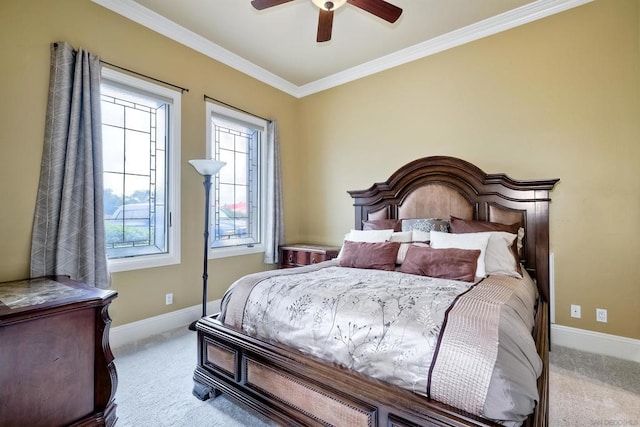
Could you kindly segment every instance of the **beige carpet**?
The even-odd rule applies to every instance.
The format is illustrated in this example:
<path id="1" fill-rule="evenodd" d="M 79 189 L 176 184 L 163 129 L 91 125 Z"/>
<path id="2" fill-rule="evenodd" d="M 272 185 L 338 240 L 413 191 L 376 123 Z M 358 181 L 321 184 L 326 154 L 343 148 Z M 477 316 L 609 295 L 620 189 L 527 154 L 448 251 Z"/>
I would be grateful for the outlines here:
<path id="1" fill-rule="evenodd" d="M 550 354 L 550 423 L 551 427 L 578 426 L 640 426 L 640 364 L 610 357 L 577 351 L 572 349 L 554 346 Z"/>
<path id="2" fill-rule="evenodd" d="M 118 377 L 118 386 L 116 391 L 117 417 L 116 427 L 211 427 L 270 426 L 274 424 L 223 396 L 203 402 L 192 395 L 193 374 L 197 361 L 196 333 L 189 330 L 185 327 L 144 340 L 135 344 L 113 349 Z"/>
<path id="3" fill-rule="evenodd" d="M 196 363 L 196 335 L 185 327 L 159 335 L 135 344 L 113 349 L 118 373 L 118 385 L 116 397 L 118 421 L 116 427 L 166 427 L 263 426 L 274 426 L 270 421 L 222 396 L 204 403 L 192 396 L 192 376 Z M 555 346 L 551 352 L 550 387 L 550 427 L 579 426 L 640 426 L 640 364 Z"/>

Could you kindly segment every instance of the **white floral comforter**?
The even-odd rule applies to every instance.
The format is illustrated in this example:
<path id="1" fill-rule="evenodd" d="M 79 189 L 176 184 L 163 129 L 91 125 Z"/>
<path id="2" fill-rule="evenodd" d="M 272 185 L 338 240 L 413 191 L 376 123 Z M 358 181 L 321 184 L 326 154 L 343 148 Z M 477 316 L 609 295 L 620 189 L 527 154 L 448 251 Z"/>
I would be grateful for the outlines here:
<path id="1" fill-rule="evenodd" d="M 221 319 L 227 325 L 264 340 L 286 345 L 327 361 L 342 365 L 361 373 L 422 394 L 427 394 L 431 366 L 437 349 L 444 354 L 462 344 L 457 342 L 439 343 L 446 312 L 460 294 L 472 295 L 474 284 L 386 271 L 344 268 L 331 261 L 313 266 L 253 274 L 237 281 L 223 297 Z M 498 349 L 498 326 L 530 318 L 522 328 L 515 328 L 518 335 L 532 327 L 532 303 L 520 301 L 529 297 L 519 295 L 515 304 L 519 310 L 531 311 L 530 315 L 510 314 L 509 304 L 503 320 L 497 312 L 495 331 L 488 333 L 483 329 L 475 335 L 487 335 L 489 359 L 481 364 L 488 373 L 484 378 L 454 378 L 455 383 L 475 386 L 474 396 L 480 396 L 478 414 L 508 424 L 517 424 L 533 410 L 537 396 L 535 381 L 540 372 L 535 346 L 520 338 L 526 348 L 513 351 L 512 338 L 504 339 L 508 349 Z M 466 372 L 477 364 L 468 357 L 462 357 L 465 366 L 443 364 L 439 376 L 437 369 L 434 375 L 439 400 L 446 401 L 449 390 L 455 391 L 456 385 L 448 386 L 441 378 L 456 377 L 455 372 Z M 505 379 L 503 373 L 518 373 L 515 387 Z M 463 313 L 455 334 L 457 340 L 465 328 Z M 509 355 L 523 352 L 527 354 L 514 364 Z M 473 336 L 470 345 L 477 349 L 477 337 Z M 518 396 L 503 396 L 517 389 Z M 478 407 L 477 399 L 469 406 Z M 453 392 L 452 399 L 459 399 Z"/>

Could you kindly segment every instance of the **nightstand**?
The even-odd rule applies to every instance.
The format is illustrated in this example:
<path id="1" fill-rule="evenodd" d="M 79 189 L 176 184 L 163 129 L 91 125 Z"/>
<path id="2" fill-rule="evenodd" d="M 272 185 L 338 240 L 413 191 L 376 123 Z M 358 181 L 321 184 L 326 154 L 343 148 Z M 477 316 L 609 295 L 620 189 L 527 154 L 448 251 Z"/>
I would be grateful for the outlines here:
<path id="1" fill-rule="evenodd" d="M 300 243 L 297 244 L 285 245 L 279 247 L 279 268 L 289 268 L 313 264 L 329 260 L 337 257 L 340 247 Z"/>

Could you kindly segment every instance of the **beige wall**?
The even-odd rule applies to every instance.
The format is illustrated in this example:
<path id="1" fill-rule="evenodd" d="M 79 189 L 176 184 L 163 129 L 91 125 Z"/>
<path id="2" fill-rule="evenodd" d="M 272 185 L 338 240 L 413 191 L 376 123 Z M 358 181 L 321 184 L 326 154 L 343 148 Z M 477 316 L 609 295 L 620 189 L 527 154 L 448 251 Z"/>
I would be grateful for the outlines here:
<path id="1" fill-rule="evenodd" d="M 113 288 L 120 293 L 109 310 L 115 326 L 198 304 L 201 300 L 203 199 L 202 180 L 188 164 L 187 159 L 204 157 L 205 151 L 205 106 L 202 94 L 207 94 L 265 117 L 275 117 L 279 120 L 287 204 L 285 208 L 287 236 L 296 240 L 298 211 L 294 202 L 298 193 L 298 165 L 293 147 L 297 144 L 297 99 L 272 88 L 130 21 L 87 0 L 3 0 L 0 4 L 0 44 L 3 56 L 0 72 L 0 232 L 0 282 L 27 277 L 29 273 L 30 238 L 42 150 L 49 70 L 49 44 L 55 41 L 67 41 L 75 47 L 82 47 L 101 56 L 105 60 L 190 89 L 182 98 L 181 196 L 182 202 L 182 261 L 180 265 L 112 274 Z M 209 299 L 219 298 L 230 282 L 244 274 L 265 268 L 260 254 L 229 259 L 210 261 Z M 164 294 L 174 292 L 174 305 L 164 306 Z"/>
<path id="2" fill-rule="evenodd" d="M 353 225 L 351 200 L 345 191 L 366 188 L 374 182 L 386 180 L 397 168 L 416 158 L 433 155 L 453 155 L 470 161 L 488 172 L 504 172 L 516 179 L 561 178 L 551 197 L 551 251 L 555 254 L 556 320 L 558 324 L 640 339 L 640 285 L 640 109 L 639 2 L 635 0 L 600 0 L 563 13 L 429 57 L 301 100 L 301 132 L 307 145 L 303 192 L 310 196 L 301 209 L 301 236 L 307 240 L 337 243 Z M 595 307 L 608 308 L 608 324 L 595 322 Z M 570 319 L 570 304 L 582 305 L 582 319 Z"/>
<path id="3" fill-rule="evenodd" d="M 13 0 L 0 2 L 0 42 L 5 58 L 0 69 L 0 204 L 0 281 L 21 278 L 28 274 L 30 236 L 41 154 L 48 79 L 49 43 L 63 40 L 101 55 L 106 60 L 190 88 L 183 98 L 182 155 L 182 265 L 113 274 L 113 282 L 120 295 L 110 310 L 115 326 L 199 303 L 202 206 L 201 183 L 185 161 L 204 155 L 204 92 L 263 116 L 278 118 L 281 128 L 287 241 L 305 240 L 336 244 L 353 225 L 352 206 L 346 190 L 367 188 L 374 181 L 383 181 L 404 163 L 428 155 L 453 155 L 475 163 L 487 172 L 504 172 L 517 179 L 559 177 L 561 181 L 551 195 L 551 250 L 555 253 L 557 323 L 565 325 L 640 339 L 640 318 L 637 314 L 640 270 L 640 171 L 640 9 L 638 0 L 602 0 L 309 97 L 297 100 L 85 0 Z M 218 298 L 234 278 L 263 268 L 260 255 L 210 261 L 210 298 Z M 609 309 L 609 324 L 595 323 L 595 307 Z M 569 304 L 582 304 L 583 319 L 569 318 Z M 164 293 L 174 292 L 175 305 L 164 306 Z"/>

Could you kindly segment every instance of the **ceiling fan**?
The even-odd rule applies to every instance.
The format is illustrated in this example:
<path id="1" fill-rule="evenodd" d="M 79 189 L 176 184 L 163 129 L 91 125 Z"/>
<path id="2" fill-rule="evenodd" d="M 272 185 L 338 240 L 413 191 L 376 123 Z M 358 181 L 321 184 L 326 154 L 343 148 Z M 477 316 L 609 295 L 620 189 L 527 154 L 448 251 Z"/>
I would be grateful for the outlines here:
<path id="1" fill-rule="evenodd" d="M 317 42 L 323 42 L 331 40 L 333 18 L 333 14 L 335 10 L 347 3 L 360 8 L 388 22 L 393 23 L 399 18 L 402 13 L 402 9 L 383 0 L 336 0 L 332 1 L 318 0 L 311 0 L 319 9 L 319 15 L 317 37 Z M 286 3 L 294 0 L 252 0 L 251 3 L 255 9 L 260 10 Z"/>

